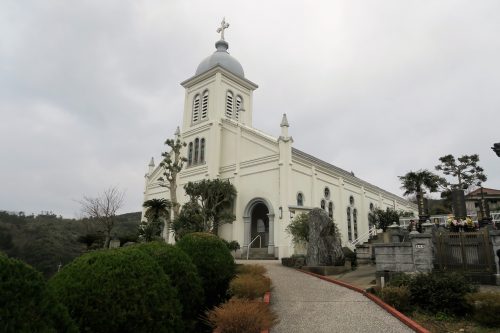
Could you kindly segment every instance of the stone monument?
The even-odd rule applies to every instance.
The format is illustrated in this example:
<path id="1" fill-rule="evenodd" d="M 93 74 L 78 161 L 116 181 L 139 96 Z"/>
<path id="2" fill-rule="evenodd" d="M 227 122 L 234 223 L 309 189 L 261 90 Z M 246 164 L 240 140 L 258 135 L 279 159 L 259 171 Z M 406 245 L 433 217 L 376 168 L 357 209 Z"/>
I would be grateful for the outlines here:
<path id="1" fill-rule="evenodd" d="M 334 224 L 325 211 L 319 208 L 315 208 L 309 212 L 309 239 L 307 248 L 306 263 L 306 269 L 316 273 L 326 275 L 333 274 L 340 270 L 344 271 L 345 257 L 342 249 L 340 235 L 336 229 Z M 337 270 L 332 268 L 328 269 L 327 267 L 334 267 L 337 266 Z"/>

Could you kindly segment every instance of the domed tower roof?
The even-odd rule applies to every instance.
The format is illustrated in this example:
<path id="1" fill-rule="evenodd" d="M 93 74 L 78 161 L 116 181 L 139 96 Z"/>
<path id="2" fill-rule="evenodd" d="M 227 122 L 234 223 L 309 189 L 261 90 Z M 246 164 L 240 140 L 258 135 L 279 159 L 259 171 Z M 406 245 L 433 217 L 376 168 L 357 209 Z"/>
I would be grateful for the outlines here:
<path id="1" fill-rule="evenodd" d="M 213 54 L 206 58 L 198 65 L 195 75 L 198 75 L 207 71 L 215 66 L 219 65 L 232 73 L 236 75 L 244 78 L 244 71 L 242 65 L 233 57 L 227 52 L 229 46 L 226 41 L 221 39 L 215 43 L 216 50 Z"/>

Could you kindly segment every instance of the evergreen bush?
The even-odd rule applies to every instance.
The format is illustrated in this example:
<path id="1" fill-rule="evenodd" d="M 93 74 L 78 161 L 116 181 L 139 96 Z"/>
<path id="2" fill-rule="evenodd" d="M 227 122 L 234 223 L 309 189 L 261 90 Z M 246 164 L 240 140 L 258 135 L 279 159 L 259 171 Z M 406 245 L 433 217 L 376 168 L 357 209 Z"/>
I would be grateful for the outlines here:
<path id="1" fill-rule="evenodd" d="M 159 264 L 150 256 L 138 249 L 128 250 L 115 249 L 97 251 L 85 254 L 77 258 L 54 276 L 49 282 L 57 297 L 68 309 L 71 316 L 76 322 L 82 332 L 183 332 L 183 327 L 181 317 L 181 306 L 177 298 L 177 292 L 172 286 L 170 279 L 163 271 Z"/>
<path id="2" fill-rule="evenodd" d="M 411 294 L 410 299 L 411 303 L 426 311 L 433 313 L 440 312 L 455 315 L 464 315 L 470 308 L 465 299 L 467 293 L 475 292 L 477 289 L 464 275 L 453 272 L 449 273 L 437 272 L 421 274 L 410 276 L 401 276 L 392 280 L 389 285 L 398 286 L 407 286 Z"/>
<path id="3" fill-rule="evenodd" d="M 473 306 L 473 316 L 474 320 L 483 325 L 496 327 L 500 327 L 500 292 L 480 292 L 478 293 L 470 294 L 465 297 L 469 305 Z"/>
<path id="4" fill-rule="evenodd" d="M 190 233 L 178 241 L 176 245 L 191 257 L 192 261 L 196 266 L 201 279 L 205 295 L 205 305 L 209 308 L 222 302 L 227 299 L 227 291 L 229 286 L 229 282 L 235 273 L 235 265 L 234 260 L 228 249 L 222 240 L 213 234 L 205 233 Z"/>
<path id="5" fill-rule="evenodd" d="M 161 266 L 164 272 L 170 277 L 172 285 L 178 292 L 179 298 L 182 305 L 182 316 L 187 330 L 193 331 L 197 320 L 202 312 L 202 308 L 204 301 L 204 297 L 202 285 L 197 269 L 190 257 L 179 248 L 162 242 L 151 242 L 129 247 L 122 250 L 137 249 L 143 251 L 155 259 L 157 263 Z"/>
<path id="6" fill-rule="evenodd" d="M 69 316 L 66 308 L 60 303 L 56 299 L 47 286 L 42 274 L 21 261 L 6 256 L 0 253 L 0 331 L 5 333 L 30 332 L 79 332 L 76 326 Z"/>
<path id="7" fill-rule="evenodd" d="M 410 297 L 410 292 L 408 287 L 403 286 L 397 287 L 391 286 L 387 286 L 381 290 L 380 295 L 383 300 L 388 304 L 392 306 L 402 312 L 408 312 L 411 310 Z"/>

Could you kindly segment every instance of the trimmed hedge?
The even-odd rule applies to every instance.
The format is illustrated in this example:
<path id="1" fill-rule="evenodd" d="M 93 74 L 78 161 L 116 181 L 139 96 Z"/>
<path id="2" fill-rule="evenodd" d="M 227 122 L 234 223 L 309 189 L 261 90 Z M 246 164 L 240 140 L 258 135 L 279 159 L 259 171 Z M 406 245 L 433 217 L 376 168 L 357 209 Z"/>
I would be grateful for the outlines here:
<path id="1" fill-rule="evenodd" d="M 221 303 L 227 299 L 227 292 L 230 280 L 235 275 L 235 265 L 234 260 L 228 249 L 222 240 L 218 237 L 212 234 L 206 233 L 190 233 L 178 241 L 176 245 L 191 257 L 193 263 L 197 266 L 199 275 L 200 275 L 205 294 L 205 305 L 210 308 Z"/>
<path id="2" fill-rule="evenodd" d="M 163 271 L 159 264 L 150 256 L 137 249 L 124 251 L 117 249 L 97 251 L 85 254 L 77 258 L 53 277 L 49 282 L 59 300 L 66 306 L 82 332 L 182 332 L 181 307 L 177 297 L 177 292 L 172 286 L 170 279 Z"/>
<path id="3" fill-rule="evenodd" d="M 465 300 L 466 293 L 476 292 L 477 288 L 463 275 L 455 272 L 448 273 L 434 272 L 432 273 L 411 275 L 402 275 L 394 277 L 389 283 L 390 286 L 406 286 L 410 292 L 410 301 L 412 305 L 416 305 L 421 309 L 432 313 L 441 312 L 456 315 L 462 315 L 468 312 L 470 307 Z"/>
<path id="4" fill-rule="evenodd" d="M 60 303 L 56 299 L 47 287 L 42 274 L 30 266 L 19 260 L 10 258 L 0 253 L 0 331 L 5 333 L 24 332 L 79 332 L 76 326 L 69 316 L 66 308 Z"/>
<path id="5" fill-rule="evenodd" d="M 204 294 L 201 280 L 196 267 L 193 263 L 190 257 L 179 248 L 162 242 L 151 242 L 129 247 L 122 250 L 126 251 L 132 249 L 138 249 L 150 255 L 162 268 L 165 273 L 170 277 L 172 285 L 178 292 L 179 298 L 183 308 L 182 315 L 186 330 L 194 331 L 196 323 L 203 310 Z"/>

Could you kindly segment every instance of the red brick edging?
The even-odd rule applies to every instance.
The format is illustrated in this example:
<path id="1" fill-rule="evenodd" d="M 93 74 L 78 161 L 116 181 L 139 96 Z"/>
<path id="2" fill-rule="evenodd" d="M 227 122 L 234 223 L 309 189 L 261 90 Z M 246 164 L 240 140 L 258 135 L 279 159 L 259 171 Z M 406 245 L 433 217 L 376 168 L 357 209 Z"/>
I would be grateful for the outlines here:
<path id="1" fill-rule="evenodd" d="M 385 310 L 416 332 L 421 333 L 431 333 L 429 331 L 388 304 L 378 297 L 362 289 L 341 281 L 300 269 L 296 269 L 299 271 L 316 277 L 326 281 L 332 283 L 342 286 L 360 293 L 371 300 Z"/>

